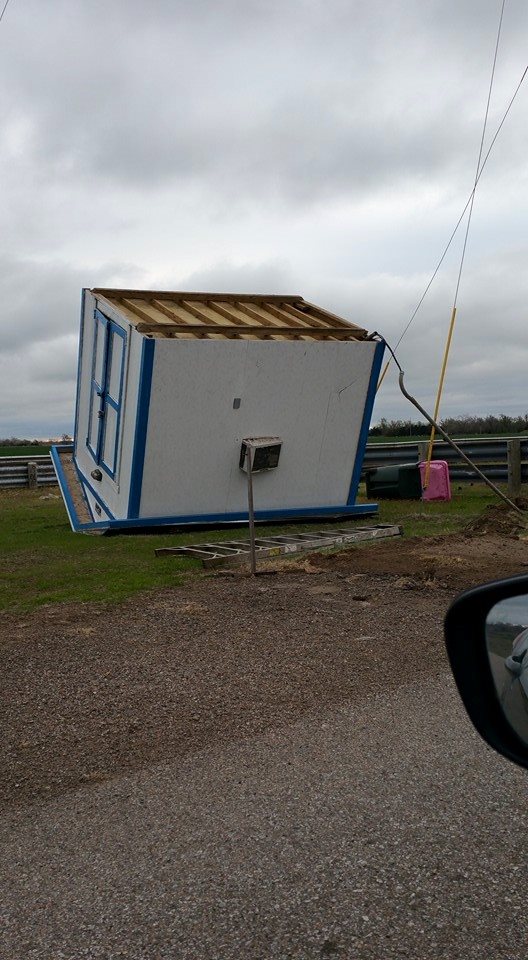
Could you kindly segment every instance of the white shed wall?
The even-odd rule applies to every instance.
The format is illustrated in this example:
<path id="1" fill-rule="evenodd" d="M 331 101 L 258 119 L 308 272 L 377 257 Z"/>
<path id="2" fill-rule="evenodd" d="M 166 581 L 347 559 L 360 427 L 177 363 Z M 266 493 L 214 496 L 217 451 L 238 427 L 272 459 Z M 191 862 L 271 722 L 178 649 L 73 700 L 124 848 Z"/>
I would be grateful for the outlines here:
<path id="1" fill-rule="evenodd" d="M 255 506 L 257 510 L 302 507 L 343 506 L 347 501 L 376 344 L 372 342 L 317 342 L 156 340 L 140 514 L 145 517 L 198 514 L 220 514 L 247 510 L 247 480 L 237 465 L 242 438 L 250 436 L 279 436 L 284 440 L 278 469 L 255 475 Z M 241 398 L 240 409 L 233 409 L 233 398 Z"/>

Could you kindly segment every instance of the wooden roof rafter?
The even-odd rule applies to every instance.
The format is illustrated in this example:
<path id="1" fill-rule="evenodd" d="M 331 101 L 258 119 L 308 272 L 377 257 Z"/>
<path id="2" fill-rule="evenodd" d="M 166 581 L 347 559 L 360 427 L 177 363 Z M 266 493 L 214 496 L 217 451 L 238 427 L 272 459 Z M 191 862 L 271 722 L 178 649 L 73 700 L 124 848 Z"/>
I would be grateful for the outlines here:
<path id="1" fill-rule="evenodd" d="M 147 322 L 141 322 L 137 324 L 137 328 L 140 333 L 153 334 L 158 333 L 172 335 L 179 333 L 191 333 L 197 336 L 206 336 L 210 334 L 221 334 L 228 337 L 237 338 L 249 335 L 261 338 L 268 338 L 275 335 L 286 336 L 290 339 L 298 339 L 308 336 L 313 339 L 319 340 L 331 337 L 338 340 L 345 340 L 356 339 L 354 332 L 339 328 L 268 327 L 262 325 L 245 326 L 206 324 L 191 325 L 187 324 L 172 325 Z"/>
<path id="2" fill-rule="evenodd" d="M 220 338 L 235 339 L 300 340 L 364 340 L 368 335 L 366 330 L 305 301 L 299 296 L 202 293 L 95 288 L 92 292 L 100 302 L 104 312 L 104 300 L 121 314 L 142 333 L 150 337 L 216 339 Z"/>

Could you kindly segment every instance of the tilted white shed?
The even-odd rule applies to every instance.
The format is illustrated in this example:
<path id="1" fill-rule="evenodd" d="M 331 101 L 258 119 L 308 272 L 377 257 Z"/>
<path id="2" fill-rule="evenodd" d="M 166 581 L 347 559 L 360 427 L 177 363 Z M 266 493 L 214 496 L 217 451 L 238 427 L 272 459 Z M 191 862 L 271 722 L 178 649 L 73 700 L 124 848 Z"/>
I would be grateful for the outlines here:
<path id="1" fill-rule="evenodd" d="M 374 513 L 375 506 L 355 503 L 383 348 L 362 329 L 298 297 L 105 289 L 83 290 L 74 444 L 72 449 L 54 448 L 52 455 L 73 529 L 80 530 L 202 523 L 217 524 L 248 519 L 246 476 L 238 465 L 243 438 L 270 436 L 282 440 L 278 469 L 262 471 L 254 481 L 255 519 L 272 520 Z"/>

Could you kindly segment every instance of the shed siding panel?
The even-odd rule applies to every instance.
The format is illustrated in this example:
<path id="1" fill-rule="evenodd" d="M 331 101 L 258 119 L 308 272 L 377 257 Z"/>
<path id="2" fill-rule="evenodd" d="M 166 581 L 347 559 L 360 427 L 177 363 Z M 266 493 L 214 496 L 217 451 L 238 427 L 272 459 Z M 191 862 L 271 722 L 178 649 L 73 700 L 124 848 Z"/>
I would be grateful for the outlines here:
<path id="1" fill-rule="evenodd" d="M 247 509 L 246 476 L 237 468 L 241 440 L 248 436 L 278 435 L 284 440 L 279 468 L 255 476 L 255 500 L 257 509 L 332 506 L 346 505 L 375 349 L 375 342 L 292 342 L 160 341 L 156 345 L 141 504 L 141 517 L 205 513 L 222 513 Z M 241 398 L 240 409 L 233 409 L 234 398 Z"/>

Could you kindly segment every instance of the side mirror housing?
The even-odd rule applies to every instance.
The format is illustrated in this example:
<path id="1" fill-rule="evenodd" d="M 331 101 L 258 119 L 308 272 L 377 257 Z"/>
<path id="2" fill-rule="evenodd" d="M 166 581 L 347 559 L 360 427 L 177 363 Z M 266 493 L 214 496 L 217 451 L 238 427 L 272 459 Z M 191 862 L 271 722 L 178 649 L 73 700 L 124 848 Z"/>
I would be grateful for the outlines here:
<path id="1" fill-rule="evenodd" d="M 525 575 L 477 587 L 462 594 L 453 603 L 447 613 L 444 626 L 447 651 L 451 667 L 462 699 L 469 716 L 480 735 L 499 753 L 518 764 L 528 768 L 528 576 Z"/>

